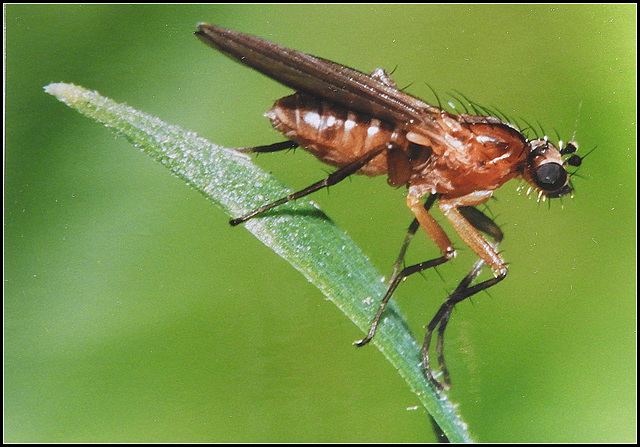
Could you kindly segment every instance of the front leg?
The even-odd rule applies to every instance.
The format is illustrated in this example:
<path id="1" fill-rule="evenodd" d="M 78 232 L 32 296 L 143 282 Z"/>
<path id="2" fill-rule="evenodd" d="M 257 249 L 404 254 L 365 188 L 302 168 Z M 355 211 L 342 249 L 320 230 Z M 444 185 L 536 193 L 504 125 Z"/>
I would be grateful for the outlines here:
<path id="1" fill-rule="evenodd" d="M 455 198 L 441 197 L 438 203 L 440 209 L 450 222 L 462 239 L 485 263 L 491 267 L 496 276 L 504 276 L 507 272 L 507 267 L 504 261 L 495 248 L 467 219 L 459 209 L 459 207 L 479 205 L 487 201 L 492 196 L 492 191 L 481 191 Z"/>

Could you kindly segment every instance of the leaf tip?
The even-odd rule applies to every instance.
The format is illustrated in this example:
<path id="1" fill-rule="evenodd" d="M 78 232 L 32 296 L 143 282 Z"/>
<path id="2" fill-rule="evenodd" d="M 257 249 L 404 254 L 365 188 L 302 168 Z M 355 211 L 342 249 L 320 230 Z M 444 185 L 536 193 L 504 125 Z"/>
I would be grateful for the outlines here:
<path id="1" fill-rule="evenodd" d="M 60 101 L 70 106 L 75 106 L 86 103 L 91 96 L 89 92 L 82 87 L 69 83 L 52 83 L 44 87 L 45 92 L 54 96 Z"/>
<path id="2" fill-rule="evenodd" d="M 74 84 L 60 83 L 52 83 L 44 87 L 45 92 L 54 96 L 59 97 L 68 95 L 73 89 L 77 88 Z"/>

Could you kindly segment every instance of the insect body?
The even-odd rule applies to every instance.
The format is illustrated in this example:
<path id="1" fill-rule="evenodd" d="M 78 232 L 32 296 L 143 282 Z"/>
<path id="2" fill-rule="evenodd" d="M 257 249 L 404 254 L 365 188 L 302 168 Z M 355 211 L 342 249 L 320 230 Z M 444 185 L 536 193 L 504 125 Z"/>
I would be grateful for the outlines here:
<path id="1" fill-rule="evenodd" d="M 442 353 L 443 333 L 453 306 L 464 299 L 501 281 L 507 275 L 507 267 L 496 248 L 503 235 L 497 225 L 474 207 L 487 201 L 496 189 L 512 178 L 522 178 L 547 197 L 559 197 L 571 193 L 566 165 L 579 166 L 581 158 L 574 154 L 563 160 L 578 149 L 573 141 L 560 150 L 543 138 L 530 141 L 514 126 L 495 117 L 465 114 L 455 115 L 428 104 L 399 90 L 389 75 L 382 69 L 375 70 L 371 75 L 245 34 L 201 23 L 196 34 L 202 41 L 242 63 L 295 90 L 294 94 L 278 100 L 266 114 L 273 124 L 289 141 L 244 150 L 254 152 L 267 152 L 300 146 L 324 162 L 338 168 L 328 178 L 230 221 L 236 225 L 274 207 L 334 184 L 355 173 L 372 176 L 385 175 L 390 186 L 408 188 L 407 204 L 416 218 L 409 229 L 412 236 L 420 225 L 440 250 L 443 256 L 399 270 L 410 236 L 403 247 L 388 290 L 373 321 L 367 337 L 356 344 L 361 347 L 372 339 L 385 306 L 401 279 L 409 275 L 444 263 L 455 255 L 454 247 L 443 229 L 429 213 L 429 209 L 437 199 L 440 209 L 466 244 L 479 256 L 480 260 L 440 309 L 429 325 L 423 348 L 423 362 L 426 376 L 439 389 L 445 387 L 435 379 L 429 366 L 429 345 L 432 332 L 439 326 L 438 357 L 446 385 L 449 380 Z M 471 286 L 485 263 L 492 269 L 495 277 Z M 487 240 L 480 232 L 488 233 L 495 242 Z M 424 205 L 421 200 L 426 194 L 430 196 Z"/>

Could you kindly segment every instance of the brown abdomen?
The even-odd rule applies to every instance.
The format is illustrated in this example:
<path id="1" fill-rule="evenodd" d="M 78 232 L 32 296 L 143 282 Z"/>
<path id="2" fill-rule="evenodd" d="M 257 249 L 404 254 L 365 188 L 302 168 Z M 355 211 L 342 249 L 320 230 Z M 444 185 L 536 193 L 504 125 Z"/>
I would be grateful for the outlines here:
<path id="1" fill-rule="evenodd" d="M 301 93 L 297 93 L 278 100 L 265 116 L 269 118 L 276 129 L 288 138 L 297 142 L 304 148 L 325 163 L 338 167 L 343 166 L 358 159 L 367 153 L 393 140 L 397 141 L 400 137 L 394 127 L 377 119 L 359 115 L 333 103 L 329 103 Z M 383 152 L 358 171 L 358 173 L 373 176 L 387 174 L 387 153 Z"/>

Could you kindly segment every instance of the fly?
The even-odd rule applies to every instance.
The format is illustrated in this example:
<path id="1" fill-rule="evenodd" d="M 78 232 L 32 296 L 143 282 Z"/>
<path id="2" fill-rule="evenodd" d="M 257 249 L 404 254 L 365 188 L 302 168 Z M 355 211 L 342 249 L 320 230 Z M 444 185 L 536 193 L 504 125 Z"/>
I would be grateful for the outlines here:
<path id="1" fill-rule="evenodd" d="M 443 354 L 443 335 L 452 310 L 457 303 L 502 281 L 508 272 L 507 266 L 497 249 L 503 233 L 494 222 L 475 207 L 487 201 L 496 189 L 512 178 L 524 179 L 543 196 L 552 199 L 572 193 L 567 166 L 579 166 L 582 159 L 575 153 L 579 147 L 573 141 L 557 147 L 545 138 L 529 140 L 513 125 L 492 116 L 465 114 L 456 115 L 433 106 L 400 90 L 385 69 L 376 69 L 369 75 L 336 63 L 281 46 L 250 35 L 203 23 L 195 33 L 203 42 L 236 60 L 293 89 L 296 93 L 278 100 L 266 114 L 276 129 L 286 137 L 287 141 L 270 145 L 241 149 L 246 152 L 272 152 L 300 146 L 337 170 L 321 181 L 230 221 L 235 226 L 275 207 L 335 184 L 353 174 L 373 176 L 386 175 L 389 186 L 408 188 L 407 204 L 415 217 L 403 244 L 387 290 L 365 338 L 355 343 L 362 347 L 373 338 L 386 305 L 400 282 L 409 275 L 443 264 L 453 258 L 456 252 L 448 236 L 429 212 L 435 202 L 464 242 L 479 256 L 479 260 L 441 307 L 428 325 L 422 352 L 422 363 L 426 377 L 439 391 L 449 386 L 450 381 Z M 420 226 L 440 250 L 442 256 L 400 269 L 409 242 Z M 443 384 L 436 379 L 430 366 L 429 351 L 432 335 L 437 328 L 439 333 L 436 348 Z M 492 269 L 494 277 L 472 285 L 485 263 Z M 428 196 L 424 204 L 421 199 Z"/>

